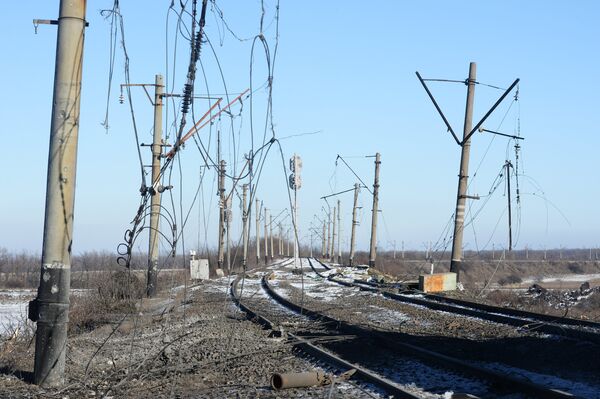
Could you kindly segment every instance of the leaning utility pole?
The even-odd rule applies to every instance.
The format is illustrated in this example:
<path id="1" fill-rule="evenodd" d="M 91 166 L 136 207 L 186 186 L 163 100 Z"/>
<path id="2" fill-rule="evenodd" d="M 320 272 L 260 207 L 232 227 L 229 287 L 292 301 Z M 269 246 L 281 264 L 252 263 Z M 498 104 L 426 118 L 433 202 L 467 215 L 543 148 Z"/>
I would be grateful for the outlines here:
<path id="1" fill-rule="evenodd" d="M 351 239 L 350 245 L 349 266 L 353 266 L 355 246 L 356 232 L 356 226 L 358 225 L 357 216 L 357 211 L 358 195 L 360 187 L 359 183 L 355 183 L 354 188 L 354 200 L 352 216 Z"/>
<path id="2" fill-rule="evenodd" d="M 369 267 L 374 267 L 376 258 L 376 236 L 377 224 L 378 202 L 379 180 L 379 173 L 381 161 L 380 160 L 380 153 L 376 153 L 375 158 L 375 174 L 374 181 L 372 217 L 371 236 L 370 244 L 369 263 Z"/>
<path id="3" fill-rule="evenodd" d="M 512 163 L 507 159 L 505 164 L 506 172 L 507 189 L 508 207 L 508 221 L 509 243 L 509 249 L 508 247 L 509 252 L 512 251 L 512 224 L 511 201 L 511 197 L 510 174 L 510 168 L 513 167 Z"/>
<path id="4" fill-rule="evenodd" d="M 218 241 L 218 268 L 222 270 L 224 258 L 224 250 L 225 226 L 226 210 L 225 185 L 225 175 L 226 161 L 221 160 L 220 164 L 219 173 L 219 189 L 218 187 L 219 203 L 220 212 L 219 215 L 219 223 L 218 232 L 219 236 Z"/>
<path id="5" fill-rule="evenodd" d="M 335 260 L 335 251 L 336 231 L 336 208 L 334 205 L 333 210 L 333 223 L 332 234 L 332 238 L 330 246 L 330 250 L 331 260 Z"/>
<path id="6" fill-rule="evenodd" d="M 459 174 L 459 180 L 455 214 L 455 221 L 452 250 L 451 259 L 450 271 L 459 274 L 462 262 L 462 249 L 465 211 L 467 195 L 469 159 L 470 155 L 470 147 L 471 145 L 469 135 L 472 129 L 473 107 L 475 91 L 476 73 L 476 63 L 470 62 L 469 75 L 467 82 L 467 95 L 465 115 L 461 156 L 461 160 Z"/>
<path id="7" fill-rule="evenodd" d="M 58 386 L 63 384 L 66 353 L 70 287 L 71 253 L 73 238 L 73 219 L 80 104 L 86 1 L 82 0 L 61 0 L 59 12 L 55 66 L 53 101 L 48 164 L 44 232 L 41 264 L 40 283 L 36 299 L 29 303 L 29 318 L 37 324 L 33 382 L 38 385 L 47 386 Z"/>
<path id="8" fill-rule="evenodd" d="M 270 257 L 272 261 L 274 257 L 274 249 L 273 230 L 273 220 L 272 215 L 271 213 L 269 221 L 270 235 Z"/>
<path id="9" fill-rule="evenodd" d="M 269 209 L 265 208 L 264 228 L 264 237 L 265 257 L 265 265 L 269 264 L 268 263 L 268 253 L 269 255 L 268 246 L 268 237 L 269 233 L 267 219 L 268 210 Z"/>
<path id="10" fill-rule="evenodd" d="M 341 248 L 340 244 L 341 238 L 341 208 L 340 201 L 338 198 L 337 205 L 338 210 L 337 215 L 338 239 L 337 244 L 338 260 L 338 264 L 342 264 L 341 255 Z"/>
<path id="11" fill-rule="evenodd" d="M 159 222 L 161 207 L 161 194 L 160 179 L 161 159 L 163 143 L 162 142 L 162 121 L 163 95 L 164 87 L 162 75 L 155 75 L 154 113 L 153 142 L 151 150 L 152 156 L 152 186 L 150 192 L 151 196 L 150 219 L 149 242 L 147 279 L 147 297 L 153 297 L 156 292 L 158 271 L 159 249 Z"/>
<path id="12" fill-rule="evenodd" d="M 259 201 L 260 200 L 256 199 L 256 264 L 258 267 L 260 260 L 260 208 Z"/>
<path id="13" fill-rule="evenodd" d="M 242 211 L 243 233 L 243 248 L 242 267 L 243 272 L 246 270 L 248 247 L 248 216 L 247 201 L 247 197 L 248 185 L 244 184 L 242 187 L 243 192 L 242 199 Z"/>

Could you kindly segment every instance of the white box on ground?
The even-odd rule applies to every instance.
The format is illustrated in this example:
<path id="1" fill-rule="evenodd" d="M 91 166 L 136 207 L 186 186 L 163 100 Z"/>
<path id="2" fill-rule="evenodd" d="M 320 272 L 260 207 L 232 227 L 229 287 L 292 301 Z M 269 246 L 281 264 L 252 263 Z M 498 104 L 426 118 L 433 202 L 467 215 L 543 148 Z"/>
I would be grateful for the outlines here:
<path id="1" fill-rule="evenodd" d="M 190 277 L 192 280 L 209 279 L 209 264 L 208 259 L 190 259 Z"/>

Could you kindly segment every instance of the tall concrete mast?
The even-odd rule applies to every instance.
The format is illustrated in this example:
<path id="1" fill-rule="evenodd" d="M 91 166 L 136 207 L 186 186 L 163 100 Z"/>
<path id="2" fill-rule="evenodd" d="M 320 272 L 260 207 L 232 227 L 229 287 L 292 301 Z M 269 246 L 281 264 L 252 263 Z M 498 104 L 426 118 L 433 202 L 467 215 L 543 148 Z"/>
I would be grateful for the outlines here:
<path id="1" fill-rule="evenodd" d="M 375 173 L 373 189 L 373 201 L 372 216 L 371 237 L 370 242 L 369 263 L 369 267 L 374 267 L 376 259 L 376 236 L 377 228 L 378 206 L 379 179 L 379 173 L 381 161 L 380 158 L 380 153 L 376 153 L 375 158 Z"/>
<path id="2" fill-rule="evenodd" d="M 37 323 L 33 382 L 45 386 L 56 386 L 64 384 L 64 376 L 69 306 L 71 261 L 71 254 L 73 239 L 73 221 L 78 135 L 80 116 L 81 82 L 84 41 L 86 0 L 60 0 L 55 67 L 53 102 L 50 135 L 44 229 L 40 282 L 36 299 L 30 303 L 29 318 Z"/>
<path id="3" fill-rule="evenodd" d="M 463 141 L 461 147 L 461 162 L 460 164 L 458 190 L 455 213 L 455 221 L 452 250 L 451 259 L 450 271 L 460 274 L 462 262 L 462 250 L 464 226 L 464 220 L 467 195 L 469 162 L 470 154 L 470 133 L 472 129 L 473 109 L 475 91 L 476 75 L 476 63 L 471 61 L 469 69 L 469 76 L 467 82 L 467 95 L 463 135 Z"/>
<path id="4" fill-rule="evenodd" d="M 349 262 L 349 266 L 353 266 L 354 259 L 356 232 L 356 227 L 358 223 L 357 216 L 358 192 L 359 194 L 360 185 L 357 183 L 355 183 L 354 190 L 354 197 L 352 217 L 351 237 L 350 246 Z"/>

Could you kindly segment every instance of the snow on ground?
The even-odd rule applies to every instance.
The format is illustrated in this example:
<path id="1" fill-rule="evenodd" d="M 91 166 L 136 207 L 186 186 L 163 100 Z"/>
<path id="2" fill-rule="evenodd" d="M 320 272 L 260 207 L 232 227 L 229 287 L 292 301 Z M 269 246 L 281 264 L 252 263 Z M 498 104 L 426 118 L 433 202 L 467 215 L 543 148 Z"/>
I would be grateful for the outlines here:
<path id="1" fill-rule="evenodd" d="M 17 326 L 27 319 L 27 307 L 29 300 L 35 296 L 36 291 L 32 290 L 2 290 L 0 293 L 0 336 L 11 332 L 13 328 Z"/>
<path id="2" fill-rule="evenodd" d="M 600 387 L 590 385 L 585 383 L 566 380 L 559 377 L 543 374 L 536 373 L 518 368 L 496 363 L 481 363 L 482 366 L 492 370 L 497 371 L 511 375 L 515 375 L 526 378 L 534 383 L 543 386 L 549 387 L 570 393 L 578 397 L 592 399 L 600 399 Z"/>
<path id="3" fill-rule="evenodd" d="M 522 280 L 524 284 L 540 283 L 561 282 L 580 282 L 582 283 L 587 281 L 600 279 L 600 273 L 594 273 L 592 274 L 575 274 L 561 275 L 549 277 L 537 278 L 527 278 Z"/>
<path id="4" fill-rule="evenodd" d="M 370 320 L 377 323 L 386 324 L 393 322 L 394 323 L 402 323 L 410 320 L 412 318 L 406 314 L 399 311 L 394 310 L 381 307 L 373 305 L 369 305 L 369 308 L 373 309 L 373 312 L 367 311 L 365 316 Z"/>

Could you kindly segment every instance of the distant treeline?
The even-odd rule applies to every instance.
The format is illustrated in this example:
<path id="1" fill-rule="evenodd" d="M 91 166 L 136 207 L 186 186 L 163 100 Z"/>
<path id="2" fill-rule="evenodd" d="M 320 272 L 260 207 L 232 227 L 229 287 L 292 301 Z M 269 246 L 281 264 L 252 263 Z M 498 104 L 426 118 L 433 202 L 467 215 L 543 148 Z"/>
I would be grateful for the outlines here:
<path id="1" fill-rule="evenodd" d="M 499 250 L 476 251 L 468 250 L 463 253 L 465 261 L 487 261 L 504 259 L 508 261 L 595 261 L 599 259 L 600 251 L 596 249 L 566 249 L 533 250 L 520 249 L 511 251 Z M 5 248 L 0 248 L 0 287 L 13 288 L 25 287 L 36 288 L 39 283 L 41 255 L 27 252 L 11 253 Z M 85 272 L 126 270 L 123 266 L 117 265 L 117 254 L 107 251 L 89 251 L 72 255 L 72 287 L 83 286 L 89 277 Z M 448 262 L 450 258 L 450 251 L 441 252 L 388 250 L 377 252 L 377 265 L 382 267 L 403 261 L 440 262 Z M 189 249 L 186 254 L 162 255 L 159 264 L 161 270 L 187 269 L 189 264 Z M 226 274 L 230 265 L 232 273 L 242 270 L 242 246 L 231 245 L 229 250 L 230 258 L 229 263 L 226 251 L 222 268 Z M 147 253 L 136 253 L 132 256 L 130 268 L 139 272 L 135 274 L 142 278 L 143 272 L 147 267 Z M 213 276 L 217 267 L 217 250 L 213 248 L 200 250 L 194 248 L 198 257 L 208 259 Z M 248 270 L 257 266 L 255 241 L 251 240 L 249 245 L 247 266 Z M 367 251 L 356 251 L 355 264 L 367 264 L 369 255 Z M 310 248 L 306 246 L 300 246 L 300 256 L 310 256 Z M 261 240 L 260 264 L 264 264 L 264 241 Z M 313 247 L 312 255 L 321 258 L 321 247 Z M 274 237 L 275 257 L 279 257 L 279 242 Z M 348 251 L 342 251 L 342 264 L 348 263 Z M 288 256 L 288 243 L 284 240 L 282 256 Z M 289 255 L 293 255 L 293 245 L 289 244 Z M 337 253 L 332 259 L 337 262 Z"/>

